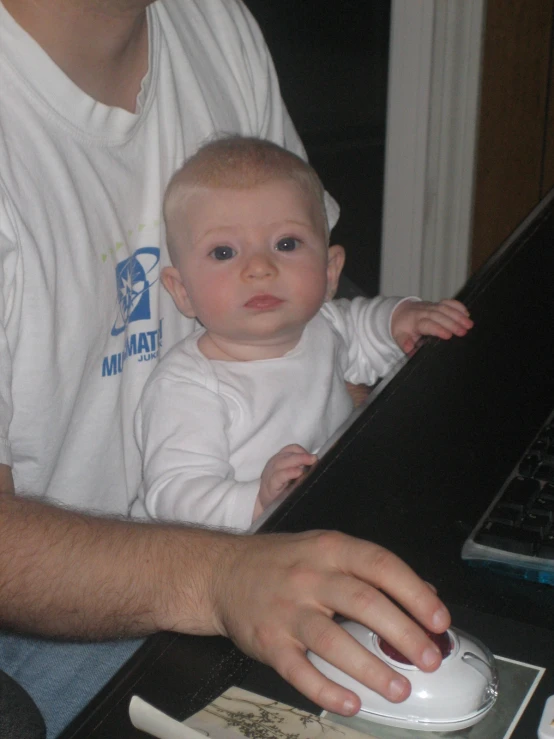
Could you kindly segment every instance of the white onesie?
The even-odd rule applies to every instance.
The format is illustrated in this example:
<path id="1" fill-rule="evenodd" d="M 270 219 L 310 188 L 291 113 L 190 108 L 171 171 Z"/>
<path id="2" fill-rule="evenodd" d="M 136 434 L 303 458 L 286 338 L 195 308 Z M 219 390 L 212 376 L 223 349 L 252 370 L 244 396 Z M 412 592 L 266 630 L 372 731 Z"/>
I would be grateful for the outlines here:
<path id="1" fill-rule="evenodd" d="M 250 526 L 262 470 L 269 459 L 288 444 L 297 443 L 315 454 L 352 412 L 352 402 L 344 382 L 372 384 L 387 372 L 403 354 L 390 333 L 390 318 L 400 299 L 379 297 L 372 299 L 337 300 L 326 304 L 305 328 L 297 346 L 281 358 L 241 362 L 208 360 L 198 349 L 199 330 L 173 348 L 152 374 L 146 386 L 136 417 L 135 430 L 143 461 L 143 482 L 132 508 L 132 515 L 207 524 L 244 530 Z"/>

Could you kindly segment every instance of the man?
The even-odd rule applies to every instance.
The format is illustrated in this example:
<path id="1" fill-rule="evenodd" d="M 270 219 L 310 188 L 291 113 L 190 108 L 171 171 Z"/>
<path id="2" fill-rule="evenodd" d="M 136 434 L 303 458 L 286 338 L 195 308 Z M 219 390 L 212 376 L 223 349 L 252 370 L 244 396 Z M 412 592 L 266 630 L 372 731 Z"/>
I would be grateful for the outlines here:
<path id="1" fill-rule="evenodd" d="M 242 537 L 220 532 L 130 522 L 124 518 L 141 476 L 132 430 L 133 415 L 143 386 L 158 357 L 192 329 L 190 323 L 176 312 L 159 284 L 160 265 L 168 262 L 160 216 L 163 190 L 173 172 L 215 130 L 267 137 L 303 155 L 303 149 L 280 98 L 276 76 L 260 32 L 240 0 L 26 0 L 4 0 L 0 8 L 0 275 L 0 621 L 5 631 L 0 638 L 0 668 L 18 679 L 39 705 L 54 736 L 138 646 L 136 638 L 161 629 L 229 636 L 247 653 L 270 664 L 301 691 L 328 710 L 350 714 L 359 709 L 358 697 L 323 678 L 304 657 L 308 647 L 391 699 L 400 701 L 410 692 L 408 683 L 357 645 L 331 620 L 336 610 L 375 629 L 423 669 L 435 669 L 441 661 L 437 647 L 381 591 L 388 593 L 428 627 L 438 632 L 448 627 L 449 614 L 431 589 L 394 556 L 373 545 L 336 534 L 312 532 L 293 536 Z M 58 640 L 33 640 L 33 634 Z"/>

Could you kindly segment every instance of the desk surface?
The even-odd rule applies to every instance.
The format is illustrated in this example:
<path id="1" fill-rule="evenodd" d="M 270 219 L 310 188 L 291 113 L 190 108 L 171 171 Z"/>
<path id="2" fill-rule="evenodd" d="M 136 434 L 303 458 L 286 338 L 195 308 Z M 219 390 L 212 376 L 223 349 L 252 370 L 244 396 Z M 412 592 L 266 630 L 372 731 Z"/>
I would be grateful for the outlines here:
<path id="1" fill-rule="evenodd" d="M 461 546 L 506 475 L 511 471 L 531 433 L 537 430 L 554 404 L 554 206 L 551 200 L 501 254 L 465 286 L 459 296 L 470 309 L 476 325 L 467 337 L 446 342 L 430 339 L 382 389 L 310 475 L 264 524 L 264 531 L 299 531 L 311 528 L 333 528 L 380 543 L 396 552 L 426 579 L 434 583 L 453 614 L 454 624 L 480 638 L 497 654 L 548 668 L 514 734 L 514 739 L 534 737 L 545 698 L 554 692 L 554 588 L 501 576 L 461 562 Z M 180 719 L 196 711 L 234 683 L 310 710 L 313 706 L 265 666 L 251 662 L 226 639 L 159 634 L 150 639 L 63 734 L 63 738 L 145 736 L 131 727 L 126 710 L 133 692 Z"/>

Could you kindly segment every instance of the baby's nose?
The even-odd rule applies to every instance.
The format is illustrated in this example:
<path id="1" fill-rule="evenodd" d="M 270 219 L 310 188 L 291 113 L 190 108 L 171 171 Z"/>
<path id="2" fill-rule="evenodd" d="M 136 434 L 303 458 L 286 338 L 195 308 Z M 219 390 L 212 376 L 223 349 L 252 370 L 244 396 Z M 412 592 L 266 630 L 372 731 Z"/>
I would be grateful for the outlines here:
<path id="1" fill-rule="evenodd" d="M 276 272 L 276 268 L 274 262 L 269 256 L 258 254 L 251 257 L 245 267 L 244 274 L 247 278 L 263 278 L 273 276 Z"/>

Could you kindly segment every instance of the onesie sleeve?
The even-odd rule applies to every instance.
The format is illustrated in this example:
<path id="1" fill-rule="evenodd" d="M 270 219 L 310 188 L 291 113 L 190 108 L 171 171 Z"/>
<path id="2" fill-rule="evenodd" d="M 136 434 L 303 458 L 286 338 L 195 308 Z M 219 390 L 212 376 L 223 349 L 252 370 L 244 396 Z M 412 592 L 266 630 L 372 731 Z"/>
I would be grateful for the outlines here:
<path id="1" fill-rule="evenodd" d="M 143 483 L 139 496 L 149 518 L 177 521 L 243 530 L 249 528 L 261 480 L 238 482 L 234 479 L 234 469 L 229 463 L 229 446 L 226 431 L 229 420 L 225 404 L 214 390 L 208 387 L 201 372 L 195 371 L 192 377 L 184 378 L 180 372 L 154 373 L 146 387 L 135 418 L 136 439 L 141 450 L 143 465 Z M 165 359 L 158 368 L 163 369 Z"/>
<path id="2" fill-rule="evenodd" d="M 19 262 L 15 235 L 12 227 L 7 200 L 0 191 L 0 344 L 0 463 L 12 466 L 12 457 L 9 439 L 9 429 L 13 413 L 12 394 L 12 351 L 9 344 L 8 337 L 9 324 L 13 326 L 17 312 L 16 290 Z"/>
<path id="3" fill-rule="evenodd" d="M 340 357 L 345 379 L 353 384 L 363 383 L 371 385 L 388 372 L 405 355 L 391 335 L 390 325 L 393 311 L 402 302 L 413 298 L 379 297 L 371 298 L 357 297 L 352 300 L 340 299 L 325 303 L 321 311 L 342 339 Z"/>

